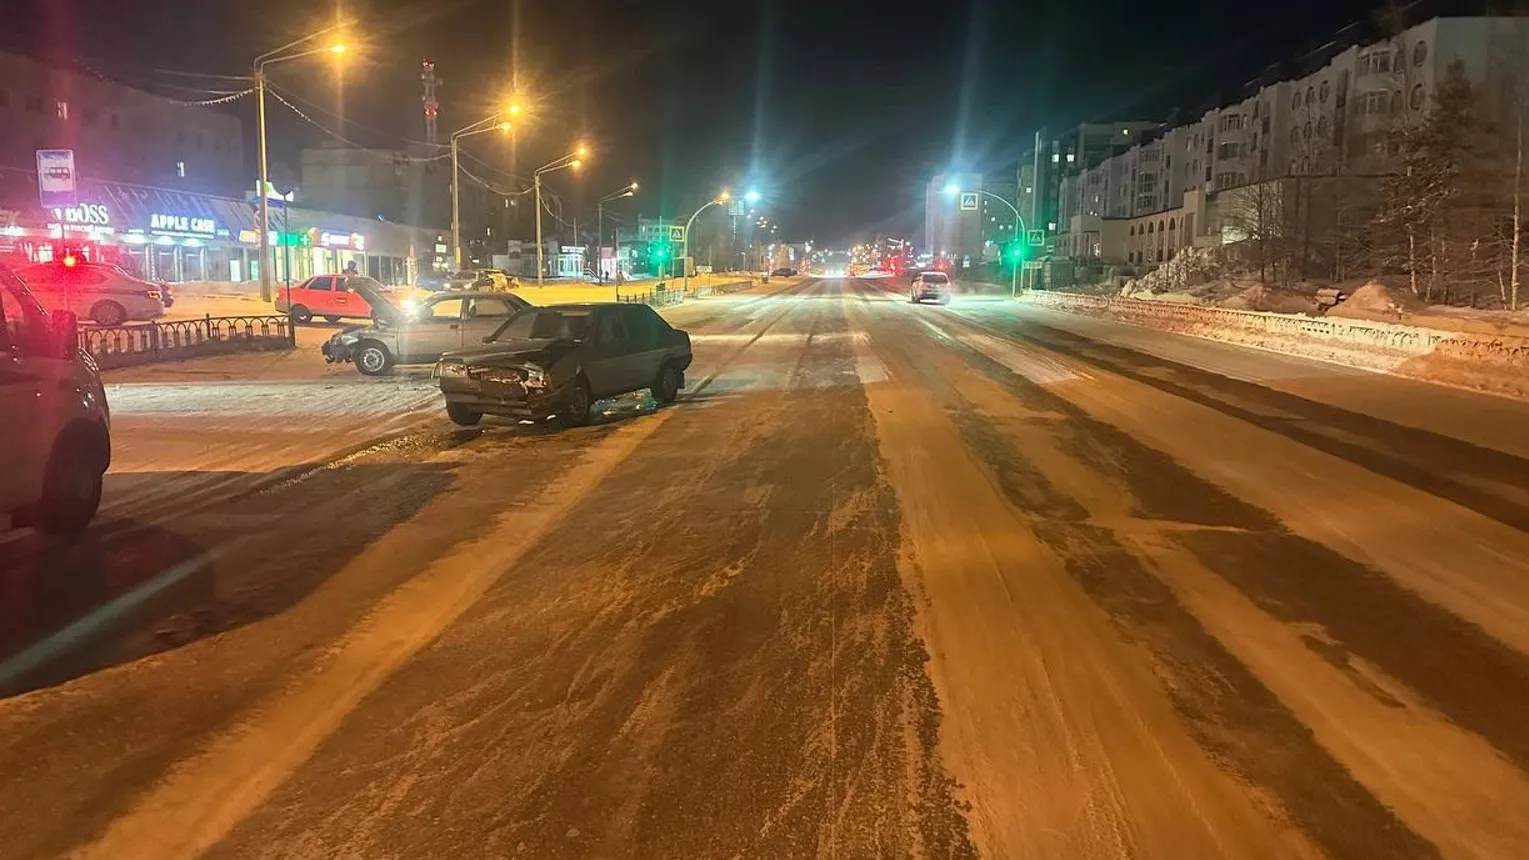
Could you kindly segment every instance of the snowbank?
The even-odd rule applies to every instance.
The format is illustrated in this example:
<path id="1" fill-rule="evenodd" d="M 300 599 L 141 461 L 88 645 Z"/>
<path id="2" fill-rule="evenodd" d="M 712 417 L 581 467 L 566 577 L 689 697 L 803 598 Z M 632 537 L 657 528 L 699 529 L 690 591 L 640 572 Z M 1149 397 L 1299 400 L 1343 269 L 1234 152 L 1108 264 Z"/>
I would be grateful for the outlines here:
<path id="1" fill-rule="evenodd" d="M 1529 336 L 1486 334 L 1377 321 L 1235 310 L 1167 302 L 1112 299 L 1043 292 L 1027 296 L 1029 301 L 1066 311 L 1371 370 L 1529 400 Z M 1363 302 L 1379 301 L 1372 295 Z"/>
<path id="2" fill-rule="evenodd" d="M 1334 317 L 1382 321 L 1454 332 L 1529 338 L 1529 310 L 1514 312 L 1427 305 L 1405 288 L 1371 281 L 1356 289 L 1349 298 L 1327 314 Z"/>

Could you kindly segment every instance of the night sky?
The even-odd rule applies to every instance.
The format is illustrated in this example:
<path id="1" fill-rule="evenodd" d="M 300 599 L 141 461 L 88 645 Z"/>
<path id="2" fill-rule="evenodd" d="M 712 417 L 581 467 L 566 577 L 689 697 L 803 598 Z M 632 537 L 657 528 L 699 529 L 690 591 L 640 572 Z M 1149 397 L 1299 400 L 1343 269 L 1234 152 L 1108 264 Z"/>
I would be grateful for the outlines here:
<path id="1" fill-rule="evenodd" d="M 1176 105 L 1188 111 L 1253 77 L 1261 68 L 1322 44 L 1345 23 L 1368 18 L 1373 4 L 1339 0 L 1289 0 L 1278 5 L 1157 0 L 1036 3 L 970 0 L 935 3 L 852 0 L 350 0 L 342 12 L 360 23 L 343 75 L 324 57 L 273 69 L 272 83 L 310 102 L 313 118 L 366 145 L 394 147 L 423 137 L 418 62 L 432 59 L 442 80 L 441 138 L 493 110 L 516 82 L 532 112 L 517 133 L 515 166 L 521 175 L 586 139 L 598 153 L 583 177 L 558 176 L 564 196 L 592 207 L 594 198 L 633 179 L 643 182 L 642 214 L 687 212 L 722 187 L 759 187 L 785 238 L 836 242 L 880 231 L 898 236 L 922 223 L 922 184 L 933 171 L 999 168 L 1027 149 L 1037 125 L 1060 127 L 1085 120 L 1161 119 Z M 192 97 L 170 83 L 217 90 L 241 84 L 175 73 L 247 74 L 252 57 L 332 21 L 341 10 L 320 1 L 12 0 L 1 40 L 7 49 L 87 57 L 110 77 Z M 272 159 L 296 165 L 299 148 L 318 144 L 324 134 L 274 106 Z M 511 168 L 509 146 L 486 135 L 472 140 L 474 151 L 506 172 Z M 254 125 L 249 99 L 232 107 Z"/>

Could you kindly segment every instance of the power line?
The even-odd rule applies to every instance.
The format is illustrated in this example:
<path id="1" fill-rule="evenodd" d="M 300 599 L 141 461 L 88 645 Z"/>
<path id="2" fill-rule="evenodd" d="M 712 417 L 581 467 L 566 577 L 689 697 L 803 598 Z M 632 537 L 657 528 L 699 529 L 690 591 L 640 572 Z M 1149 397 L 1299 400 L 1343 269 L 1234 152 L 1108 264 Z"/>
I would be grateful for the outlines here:
<path id="1" fill-rule="evenodd" d="M 357 149 L 377 149 L 352 140 L 327 127 L 313 119 L 273 88 L 267 87 L 272 96 L 287 107 L 300 118 L 339 141 Z M 423 157 L 410 156 L 402 153 L 396 153 L 395 157 L 403 161 L 411 163 L 430 163 L 449 158 L 449 153 L 444 153 L 433 156 Z"/>
<path id="2" fill-rule="evenodd" d="M 367 125 L 288 91 L 281 89 L 282 93 L 289 99 L 301 103 L 310 109 L 328 114 L 344 123 L 351 125 L 363 130 L 409 144 L 435 149 L 445 149 L 447 145 L 408 138 Z M 275 93 L 279 88 L 267 82 L 267 88 Z"/>

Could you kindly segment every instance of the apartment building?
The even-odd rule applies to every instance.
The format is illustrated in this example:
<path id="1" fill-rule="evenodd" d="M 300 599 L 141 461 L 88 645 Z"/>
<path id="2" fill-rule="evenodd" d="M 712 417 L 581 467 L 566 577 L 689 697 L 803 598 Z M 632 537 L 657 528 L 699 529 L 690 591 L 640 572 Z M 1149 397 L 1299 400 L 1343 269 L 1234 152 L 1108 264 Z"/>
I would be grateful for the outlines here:
<path id="1" fill-rule="evenodd" d="M 1451 64 L 1459 61 L 1473 81 L 1484 81 L 1501 59 L 1529 48 L 1529 28 L 1522 19 L 1491 17 L 1437 17 L 1412 24 L 1387 38 L 1370 34 L 1357 25 L 1344 29 L 1331 43 L 1286 65 L 1274 67 L 1233 94 L 1215 99 L 1192 119 L 1144 133 L 1138 141 L 1061 181 L 1056 255 L 1138 265 L 1160 264 L 1182 246 L 1219 244 L 1239 237 L 1222 216 L 1246 206 L 1249 197 L 1289 197 L 1282 189 L 1296 181 L 1375 179 L 1389 166 L 1388 138 L 1395 124 L 1426 112 L 1436 87 Z"/>

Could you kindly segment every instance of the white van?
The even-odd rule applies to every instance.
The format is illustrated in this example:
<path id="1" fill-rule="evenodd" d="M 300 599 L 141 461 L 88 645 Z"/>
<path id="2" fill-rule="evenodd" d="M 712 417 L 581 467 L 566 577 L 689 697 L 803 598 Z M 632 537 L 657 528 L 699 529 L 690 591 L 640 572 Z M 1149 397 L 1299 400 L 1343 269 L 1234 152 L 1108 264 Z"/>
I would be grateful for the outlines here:
<path id="1" fill-rule="evenodd" d="M 48 533 L 80 532 L 91 522 L 99 506 L 104 474 L 110 462 L 109 410 L 97 366 L 77 345 L 77 321 L 69 311 L 46 312 L 23 281 L 0 264 L 0 516 L 9 516 L 13 526 L 31 526 Z"/>

